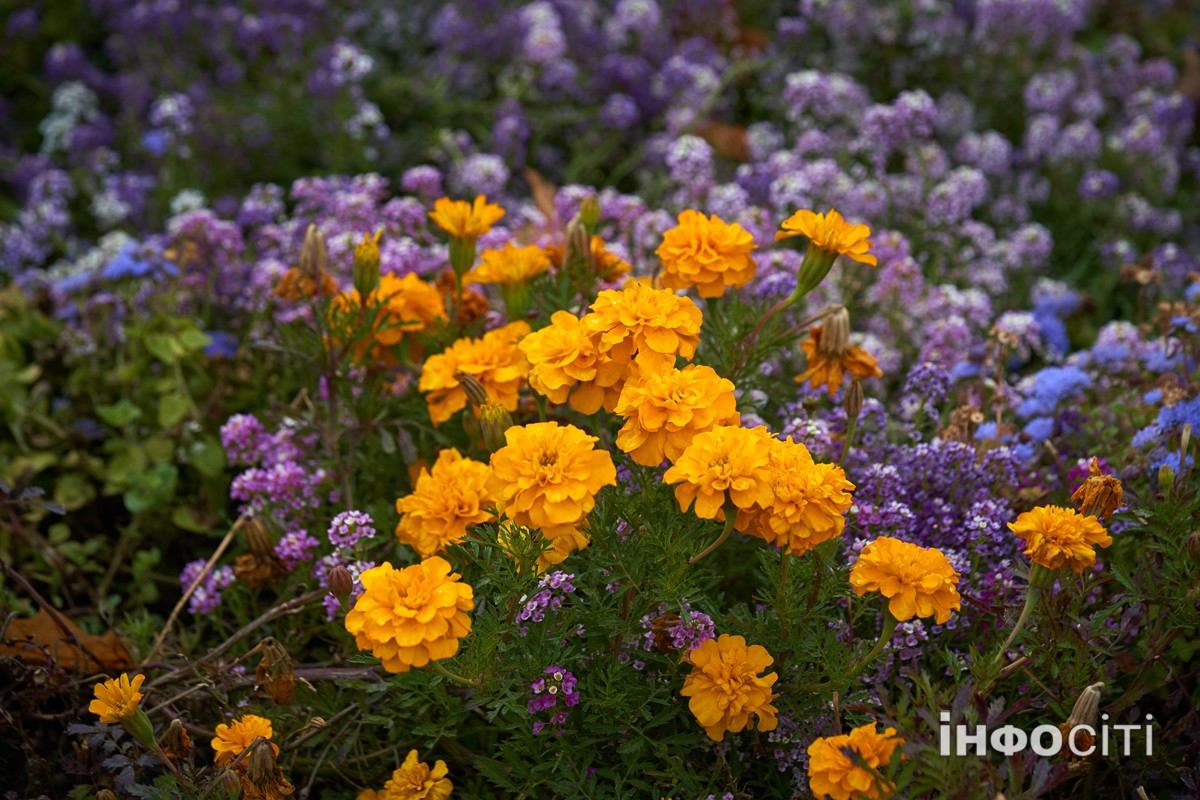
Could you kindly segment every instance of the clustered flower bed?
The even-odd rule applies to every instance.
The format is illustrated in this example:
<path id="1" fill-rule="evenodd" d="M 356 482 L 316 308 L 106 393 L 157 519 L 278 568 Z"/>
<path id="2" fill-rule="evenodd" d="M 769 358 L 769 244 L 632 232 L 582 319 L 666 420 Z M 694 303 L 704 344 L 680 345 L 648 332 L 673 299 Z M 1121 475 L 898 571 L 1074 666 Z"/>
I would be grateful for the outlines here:
<path id="1" fill-rule="evenodd" d="M 0 206 L 0 598 L 7 613 L 0 631 L 0 786 L 14 797 L 651 798 L 1167 797 L 1200 793 L 1200 500 L 1190 444 L 1199 421 L 1200 67 L 1188 8 L 1069 0 L 745 3 L 705 0 L 374 2 L 94 2 L 6 11 L 0 158 L 11 197 Z"/>

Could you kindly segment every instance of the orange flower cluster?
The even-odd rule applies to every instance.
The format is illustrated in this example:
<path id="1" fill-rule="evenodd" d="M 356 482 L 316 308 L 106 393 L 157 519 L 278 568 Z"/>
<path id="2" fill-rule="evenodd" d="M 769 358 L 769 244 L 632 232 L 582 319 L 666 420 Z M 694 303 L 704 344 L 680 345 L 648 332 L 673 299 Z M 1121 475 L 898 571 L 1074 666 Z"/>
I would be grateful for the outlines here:
<path id="1" fill-rule="evenodd" d="M 589 246 L 592 265 L 595 275 L 603 281 L 611 283 L 631 271 L 631 265 L 615 253 L 608 249 L 602 237 L 593 235 L 590 240 Z M 565 251 L 561 245 L 550 245 L 545 249 L 555 267 L 562 267 L 564 263 Z"/>
<path id="2" fill-rule="evenodd" d="M 880 800 L 891 796 L 895 787 L 880 777 L 879 771 L 890 764 L 894 750 L 904 743 L 891 726 L 879 732 L 873 722 L 854 729 L 847 735 L 817 738 L 808 748 L 809 761 L 808 770 L 811 791 L 815 797 L 837 800 Z M 846 750 L 852 750 L 859 758 L 848 756 Z"/>
<path id="3" fill-rule="evenodd" d="M 440 228 L 452 237 L 473 241 L 490 231 L 492 225 L 504 216 L 505 212 L 500 206 L 487 202 L 486 196 L 480 195 L 471 202 L 460 200 L 456 201 L 444 197 L 437 200 L 433 211 L 429 213 L 430 219 Z"/>
<path id="4" fill-rule="evenodd" d="M 436 287 L 425 282 L 411 272 L 401 279 L 391 274 L 381 275 L 377 286 L 363 302 L 357 290 L 341 293 L 334 300 L 330 308 L 330 323 L 335 332 L 334 340 L 339 341 L 363 324 L 361 314 L 364 308 L 378 307 L 378 312 L 370 327 L 370 332 L 354 345 L 355 360 L 361 363 L 369 358 L 387 363 L 393 362 L 389 349 L 400 344 L 404 336 L 423 332 L 433 327 L 436 322 L 446 318 L 446 308 L 443 293 Z"/>
<path id="5" fill-rule="evenodd" d="M 697 434 L 672 467 L 664 473 L 663 482 L 669 485 L 678 483 L 674 494 L 684 512 L 695 502 L 695 512 L 700 518 L 724 520 L 727 500 L 740 511 L 766 507 L 773 499 L 769 454 L 771 436 L 763 426 L 752 429 L 730 425 L 725 425 Z"/>
<path id="6" fill-rule="evenodd" d="M 785 442 L 773 437 L 769 441 L 768 466 L 772 479 L 771 486 L 773 501 L 739 513 L 749 518 L 741 527 L 747 532 L 798 556 L 841 534 L 845 526 L 845 514 L 852 505 L 852 493 L 856 485 L 848 481 L 842 468 L 835 464 L 816 464 L 806 446 L 789 438 Z"/>
<path id="7" fill-rule="evenodd" d="M 418 759 L 418 750 L 412 749 L 408 754 L 402 766 L 394 771 L 391 779 L 386 783 L 383 791 L 374 795 L 381 800 L 447 800 L 451 795 L 454 784 L 447 778 L 448 768 L 444 761 L 438 759 L 432 768 Z"/>
<path id="8" fill-rule="evenodd" d="M 709 366 L 689 365 L 682 370 L 673 369 L 663 372 L 652 372 L 625 384 L 614 412 L 627 420 L 617 435 L 616 445 L 643 466 L 658 466 L 665 458 L 674 464 L 696 435 L 720 425 L 737 425 L 740 421 L 732 382 L 720 376 Z"/>
<path id="9" fill-rule="evenodd" d="M 738 224 L 727 224 L 715 215 L 708 217 L 694 210 L 685 210 L 678 215 L 678 225 L 664 233 L 663 240 L 656 253 L 662 263 L 661 281 L 664 286 L 671 289 L 686 289 L 695 286 L 702 298 L 716 298 L 722 296 L 727 288 L 739 288 L 751 280 L 755 273 L 755 265 L 750 252 L 756 248 L 752 235 Z"/>
<path id="10" fill-rule="evenodd" d="M 397 511 L 402 515 L 395 532 L 398 539 L 415 550 L 423 559 L 440 553 L 449 545 L 461 541 L 472 526 L 491 520 L 494 515 L 486 509 L 494 502 L 486 487 L 489 471 L 487 465 L 461 456 L 457 450 L 452 448 L 440 451 L 431 471 L 422 469 L 412 493 L 396 501 Z"/>
<path id="11" fill-rule="evenodd" d="M 836 210 L 832 209 L 826 214 L 805 210 L 797 211 L 780 225 L 782 230 L 775 233 L 776 241 L 799 236 L 807 237 L 813 246 L 832 255 L 844 255 L 857 262 L 876 267 L 878 262 L 875 256 L 868 253 L 871 246 L 870 229 L 867 225 L 850 225 Z"/>
<path id="12" fill-rule="evenodd" d="M 859 597 L 868 591 L 878 591 L 889 600 L 888 610 L 897 621 L 904 621 L 914 616 L 922 618 L 933 616 L 937 624 L 947 623 L 953 610 L 961 609 L 961 601 L 956 587 L 960 577 L 942 552 L 933 548 L 925 548 L 890 537 L 881 537 L 864 546 L 850 573 L 850 582 Z"/>
<path id="13" fill-rule="evenodd" d="M 539 529 L 553 547 L 538 560 L 540 570 L 561 562 L 574 550 L 586 547 L 590 540 L 583 526 L 594 505 L 595 496 L 602 486 L 616 485 L 616 471 L 608 451 L 593 449 L 598 439 L 571 425 L 561 426 L 555 421 L 510 427 L 505 433 L 506 445 L 493 453 L 487 487 L 505 517 L 520 526 Z"/>
<path id="14" fill-rule="evenodd" d="M 615 408 L 627 377 L 674 367 L 677 354 L 690 361 L 698 344 L 702 314 L 692 301 L 668 290 L 656 289 L 631 281 L 621 290 L 605 290 L 600 292 L 589 313 L 580 319 L 567 312 L 555 312 L 550 325 L 532 334 L 523 341 L 521 348 L 531 364 L 531 386 L 554 403 L 570 402 L 572 407 L 584 414 L 593 414 L 602 407 L 610 411 Z"/>
<path id="15" fill-rule="evenodd" d="M 519 247 L 510 242 L 501 249 L 484 250 L 480 255 L 481 263 L 464 275 L 464 283 L 485 284 L 511 284 L 522 283 L 548 270 L 551 262 L 548 253 L 542 248 L 534 245 Z"/>
<path id="16" fill-rule="evenodd" d="M 721 742 L 726 732 L 740 732 L 749 724 L 751 715 L 757 716 L 757 728 L 761 731 L 771 731 L 777 727 L 776 709 L 770 702 L 777 696 L 770 691 L 778 677 L 777 673 L 759 674 L 773 663 L 773 659 L 765 648 L 759 645 L 747 646 L 744 637 L 723 634 L 717 639 L 708 639 L 684 657 L 695 667 L 685 680 L 681 695 L 690 698 L 688 707 L 711 739 Z"/>
<path id="17" fill-rule="evenodd" d="M 794 378 L 796 383 L 809 382 L 814 389 L 825 387 L 832 398 L 842 386 L 845 374 L 861 379 L 872 377 L 882 377 L 883 373 L 879 367 L 877 359 L 862 348 L 848 343 L 841 352 L 829 352 L 821 348 L 821 337 L 823 326 L 810 327 L 810 336 L 801 343 L 801 347 L 806 357 L 806 371 Z"/>
<path id="18" fill-rule="evenodd" d="M 216 754 L 215 761 L 218 766 L 223 766 L 232 762 L 259 736 L 269 740 L 273 736 L 272 722 L 265 718 L 248 713 L 231 724 L 221 724 L 216 727 L 216 737 L 212 740 L 211 745 Z M 279 747 L 272 743 L 271 748 L 276 756 L 279 752 Z"/>
<path id="19" fill-rule="evenodd" d="M 1068 567 L 1076 574 L 1094 566 L 1096 558 L 1095 547 L 1109 547 L 1113 541 L 1095 516 L 1082 516 L 1072 509 L 1055 506 L 1042 506 L 1021 514 L 1014 523 L 1009 523 L 1008 527 L 1019 537 L 1026 541 L 1025 555 L 1029 555 L 1033 563 L 1051 570 Z"/>
<path id="20" fill-rule="evenodd" d="M 425 667 L 430 661 L 452 657 L 458 650 L 460 639 L 470 633 L 471 621 L 467 614 L 473 607 L 473 591 L 471 586 L 460 582 L 461 575 L 452 574 L 450 562 L 436 556 L 397 571 L 389 562 L 363 572 L 360 579 L 364 591 L 345 617 L 345 628 L 353 635 L 360 650 L 370 650 L 389 672 L 407 672 L 413 667 Z"/>
<path id="21" fill-rule="evenodd" d="M 460 338 L 443 352 L 430 357 L 424 363 L 418 386 L 425 394 L 431 418 L 435 426 L 441 424 L 467 405 L 468 397 L 456 374 L 461 373 L 473 376 L 483 385 L 490 399 L 499 404 L 511 413 L 516 411 L 519 391 L 529 373 L 530 365 L 516 343 L 529 332 L 529 325 L 521 320 L 486 333 L 480 339 Z"/>

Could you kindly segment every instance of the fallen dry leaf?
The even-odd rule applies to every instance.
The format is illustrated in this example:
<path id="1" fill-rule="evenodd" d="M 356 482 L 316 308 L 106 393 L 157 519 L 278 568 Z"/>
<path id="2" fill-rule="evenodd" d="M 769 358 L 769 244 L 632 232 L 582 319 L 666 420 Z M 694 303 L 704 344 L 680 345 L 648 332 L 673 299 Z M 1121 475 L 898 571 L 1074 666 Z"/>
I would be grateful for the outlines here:
<path id="1" fill-rule="evenodd" d="M 532 195 L 535 205 L 545 218 L 549 227 L 556 230 L 559 226 L 556 208 L 555 199 L 557 192 L 554 186 L 548 182 L 534 169 L 530 167 L 525 167 L 523 174 L 530 186 Z"/>
<path id="2" fill-rule="evenodd" d="M 69 619 L 61 617 L 70 632 L 69 637 L 49 614 L 42 610 L 32 617 L 13 620 L 9 625 L 0 644 L 0 655 L 13 656 L 29 663 L 44 663 L 47 657 L 63 668 L 82 671 L 117 670 L 132 666 L 134 661 L 122 639 L 112 629 L 99 636 L 84 633 Z"/>

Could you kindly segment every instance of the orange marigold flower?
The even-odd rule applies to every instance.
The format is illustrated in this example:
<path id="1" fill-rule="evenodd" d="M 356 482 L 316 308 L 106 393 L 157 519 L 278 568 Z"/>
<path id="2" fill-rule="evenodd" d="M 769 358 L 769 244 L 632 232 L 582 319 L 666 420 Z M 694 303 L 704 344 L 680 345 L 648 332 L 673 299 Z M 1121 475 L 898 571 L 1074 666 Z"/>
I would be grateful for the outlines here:
<path id="1" fill-rule="evenodd" d="M 751 715 L 757 716 L 757 730 L 770 731 L 777 727 L 776 709 L 770 702 L 777 696 L 770 691 L 778 677 L 777 673 L 759 674 L 773 663 L 773 659 L 765 648 L 759 645 L 747 646 L 744 637 L 723 634 L 717 639 L 708 639 L 684 656 L 695 667 L 685 680 L 681 695 L 690 697 L 689 708 L 711 739 L 721 742 L 726 732 L 740 732 L 749 724 Z"/>
<path id="2" fill-rule="evenodd" d="M 556 311 L 551 318 L 551 324 L 526 336 L 518 345 L 531 365 L 529 383 L 533 389 L 556 404 L 570 403 L 572 407 L 584 414 L 593 414 L 602 407 L 610 409 L 615 406 L 625 373 L 623 365 L 599 354 L 594 338 L 589 336 L 576 316 L 566 311 Z"/>
<path id="3" fill-rule="evenodd" d="M 658 466 L 665 458 L 675 463 L 697 434 L 721 425 L 737 425 L 740 421 L 732 382 L 720 376 L 709 366 L 689 365 L 683 369 L 649 373 L 639 380 L 625 384 L 615 409 L 626 421 L 617 436 L 616 445 L 643 466 Z"/>
<path id="4" fill-rule="evenodd" d="M 727 288 L 740 288 L 755 276 L 755 264 L 750 252 L 756 248 L 752 235 L 738 224 L 728 224 L 715 215 L 708 217 L 694 210 L 685 210 L 679 214 L 677 226 L 665 232 L 662 243 L 655 252 L 662 262 L 661 283 L 669 289 L 685 289 L 695 286 L 701 297 L 714 298 L 722 296 Z"/>
<path id="5" fill-rule="evenodd" d="M 631 270 L 631 265 L 615 253 L 607 249 L 607 245 L 601 237 L 593 235 L 589 244 L 593 269 L 597 277 L 606 282 L 614 282 L 623 275 L 628 274 Z M 560 245 L 555 244 L 547 246 L 546 251 L 555 267 L 562 267 L 565 255 L 564 248 Z"/>
<path id="6" fill-rule="evenodd" d="M 392 777 L 385 785 L 383 792 L 378 796 L 383 800 L 446 800 L 451 796 L 453 784 L 447 777 L 448 769 L 444 761 L 437 760 L 432 769 L 425 763 L 419 760 L 418 751 L 413 749 L 408 754 L 402 766 L 394 772 Z"/>
<path id="7" fill-rule="evenodd" d="M 451 564 L 441 557 L 434 556 L 398 571 L 388 562 L 363 572 L 360 578 L 363 592 L 345 618 L 345 629 L 354 635 L 359 649 L 370 651 L 389 672 L 407 672 L 413 667 L 424 667 L 432 660 L 450 658 L 457 653 L 460 639 L 470 633 L 471 621 L 467 614 L 473 607 L 473 588 L 460 581 L 461 575 L 451 572 Z"/>
<path id="8" fill-rule="evenodd" d="M 888 609 L 896 620 L 903 621 L 915 616 L 923 618 L 933 616 L 937 625 L 948 621 L 953 610 L 961 609 L 961 601 L 956 586 L 960 577 L 950 564 L 949 560 L 940 550 L 922 547 L 889 537 L 881 537 L 864 546 L 850 573 L 850 582 L 859 597 L 868 591 L 878 591 L 889 600 Z"/>
<path id="9" fill-rule="evenodd" d="M 259 736 L 269 740 L 273 736 L 272 722 L 265 718 L 248 713 L 231 724 L 221 724 L 216 727 L 216 736 L 210 744 L 216 753 L 216 765 L 223 766 L 229 764 L 235 759 Z M 272 752 L 277 756 L 280 750 L 275 744 L 271 743 Z"/>
<path id="10" fill-rule="evenodd" d="M 401 542 L 413 548 L 423 559 L 441 552 L 449 545 L 461 541 L 472 526 L 491 520 L 494 515 L 486 509 L 494 503 L 486 488 L 489 469 L 486 464 L 462 457 L 455 448 L 440 451 L 432 471 L 422 469 L 412 493 L 396 501 L 397 511 L 402 515 L 395 532 Z"/>
<path id="11" fill-rule="evenodd" d="M 306 298 L 313 298 L 319 296 L 331 296 L 337 293 L 337 284 L 334 278 L 327 272 L 320 272 L 313 276 L 305 275 L 299 267 L 292 267 L 285 272 L 271 293 L 281 299 L 293 302 Z"/>
<path id="12" fill-rule="evenodd" d="M 770 435 L 763 426 L 751 429 L 726 424 L 697 434 L 662 479 L 667 485 L 679 483 L 675 490 L 675 497 L 684 512 L 695 500 L 695 512 L 699 518 L 725 520 L 723 508 L 728 498 L 738 509 L 748 510 L 755 506 L 766 507 L 772 500 L 772 478 L 769 465 Z"/>
<path id="13" fill-rule="evenodd" d="M 677 354 L 690 362 L 698 345 L 702 316 L 700 309 L 689 298 L 680 296 L 668 289 L 656 289 L 639 282 L 630 281 L 620 290 L 602 290 L 591 307 L 592 311 L 581 320 L 585 330 L 596 339 L 599 352 L 620 363 L 627 363 L 632 360 L 645 372 L 674 366 Z"/>
<path id="14" fill-rule="evenodd" d="M 1074 573 L 1081 573 L 1084 569 L 1093 567 L 1096 557 L 1094 546 L 1109 547 L 1113 541 L 1095 516 L 1082 516 L 1072 509 L 1054 506 L 1041 506 L 1019 515 L 1016 522 L 1007 524 L 1011 531 L 1026 541 L 1025 555 L 1030 556 L 1032 562 L 1051 570 L 1069 566 Z"/>
<path id="15" fill-rule="evenodd" d="M 847 343 L 843 351 L 830 353 L 821 349 L 821 337 L 823 326 L 815 326 L 810 329 L 810 337 L 801 343 L 801 347 L 806 356 L 806 371 L 794 378 L 796 383 L 810 382 L 813 389 L 825 386 L 832 398 L 841 387 L 846 373 L 858 378 L 879 377 L 883 375 L 876 358 L 858 346 Z"/>
<path id="16" fill-rule="evenodd" d="M 852 495 L 855 485 L 847 480 L 843 469 L 837 464 L 816 464 L 806 446 L 789 438 L 785 441 L 770 439 L 769 466 L 772 477 L 773 500 L 769 505 L 741 513 L 750 518 L 744 525 L 745 531 L 798 556 L 843 533 L 845 525 L 845 514 L 852 505 Z"/>
<path id="17" fill-rule="evenodd" d="M 89 705 L 89 711 L 99 716 L 99 721 L 108 724 L 118 724 L 123 720 L 133 716 L 137 711 L 140 700 L 145 696 L 139 691 L 145 679 L 145 675 L 137 674 L 131 680 L 127 674 L 123 673 L 116 679 L 109 679 L 101 683 L 97 683 L 94 688 L 94 698 Z"/>
<path id="18" fill-rule="evenodd" d="M 501 249 L 490 249 L 482 251 L 480 255 L 481 263 L 464 275 L 464 283 L 485 284 L 511 284 L 525 282 L 549 269 L 550 259 L 546 250 L 535 245 L 519 247 L 510 242 Z"/>
<path id="19" fill-rule="evenodd" d="M 505 433 L 506 445 L 492 454 L 490 474 L 487 487 L 504 515 L 518 525 L 540 529 L 544 537 L 552 543 L 554 550 L 543 555 L 539 562 L 541 568 L 560 562 L 572 551 L 585 547 L 590 541 L 582 526 L 594 506 L 594 498 L 602 486 L 616 485 L 615 468 L 608 451 L 593 449 L 598 439 L 573 426 L 545 422 L 509 428 Z"/>
<path id="20" fill-rule="evenodd" d="M 387 349 L 398 345 L 406 334 L 415 334 L 432 328 L 436 321 L 446 319 L 446 307 L 444 297 L 440 290 L 411 273 L 400 278 L 390 274 L 380 275 L 377 287 L 369 293 L 364 304 L 357 289 L 341 293 L 334 300 L 329 311 L 330 322 L 335 330 L 334 341 L 341 337 L 335 333 L 340 328 L 349 333 L 366 322 L 359 316 L 364 308 L 378 308 L 371 326 L 371 332 L 355 345 L 355 359 L 361 361 L 365 359 L 369 350 L 374 346 L 373 359 L 388 361 Z"/>
<path id="21" fill-rule="evenodd" d="M 798 236 L 806 236 L 813 246 L 834 256 L 842 254 L 857 262 L 873 266 L 877 265 L 877 258 L 868 252 L 871 247 L 869 226 L 863 224 L 851 225 L 835 210 L 831 209 L 826 215 L 807 210 L 799 210 L 781 224 L 782 230 L 775 233 L 776 241 Z"/>
<path id="22" fill-rule="evenodd" d="M 371 789 L 362 789 L 356 796 L 355 800 L 386 800 L 386 795 L 383 791 L 379 791 Z"/>
<path id="23" fill-rule="evenodd" d="M 903 739 L 896 735 L 896 729 L 889 727 L 880 732 L 875 730 L 877 725 L 873 722 L 854 729 L 847 735 L 817 738 L 808 748 L 809 761 L 808 770 L 811 791 L 818 798 L 831 798 L 837 800 L 880 800 L 890 797 L 896 787 L 880 777 L 878 772 L 889 764 L 896 748 L 903 744 Z M 861 757 L 861 762 L 845 754 L 846 748 L 852 750 Z"/>
<path id="24" fill-rule="evenodd" d="M 485 195 L 480 195 L 475 198 L 473 203 L 461 200 L 454 201 L 444 197 L 436 200 L 434 211 L 428 213 L 431 220 L 450 236 L 467 240 L 475 240 L 490 231 L 493 224 L 505 215 L 505 211 L 498 205 L 488 203 Z"/>
<path id="25" fill-rule="evenodd" d="M 519 391 L 529 373 L 529 364 L 516 343 L 531 330 L 526 322 L 518 321 L 488 332 L 478 339 L 458 339 L 444 352 L 429 357 L 424 363 L 418 385 L 420 391 L 425 392 L 431 418 L 435 425 L 441 424 L 467 405 L 468 397 L 456 375 L 461 372 L 475 377 L 483 386 L 490 398 L 511 413 L 517 410 Z"/>

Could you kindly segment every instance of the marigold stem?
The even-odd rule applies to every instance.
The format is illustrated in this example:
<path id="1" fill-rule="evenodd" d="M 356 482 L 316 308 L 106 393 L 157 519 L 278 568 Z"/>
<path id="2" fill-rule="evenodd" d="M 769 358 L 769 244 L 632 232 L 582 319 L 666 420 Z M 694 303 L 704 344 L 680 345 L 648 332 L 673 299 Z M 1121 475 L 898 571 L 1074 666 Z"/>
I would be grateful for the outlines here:
<path id="1" fill-rule="evenodd" d="M 429 667 L 434 671 L 453 683 L 472 688 L 478 688 L 480 684 L 478 680 L 472 680 L 451 672 L 444 667 L 439 661 L 434 660 L 429 662 Z"/>
<path id="2" fill-rule="evenodd" d="M 688 564 L 692 565 L 713 551 L 728 539 L 733 530 L 736 519 L 737 509 L 728 498 L 725 504 L 724 512 L 726 517 L 724 528 L 718 538 L 703 550 L 698 553 L 688 560 Z"/>
<path id="3" fill-rule="evenodd" d="M 899 622 L 886 607 L 884 614 L 884 623 L 878 640 L 872 649 L 859 661 L 850 668 L 848 677 L 852 679 L 858 676 L 866 666 L 880 654 L 893 635 Z"/>
<path id="4" fill-rule="evenodd" d="M 1042 592 L 1042 588 L 1031 583 L 1028 587 L 1024 606 L 1021 613 L 1016 621 L 1012 630 L 997 654 L 995 663 L 999 664 L 1003 659 L 1006 652 L 1016 639 L 1026 623 Z"/>

